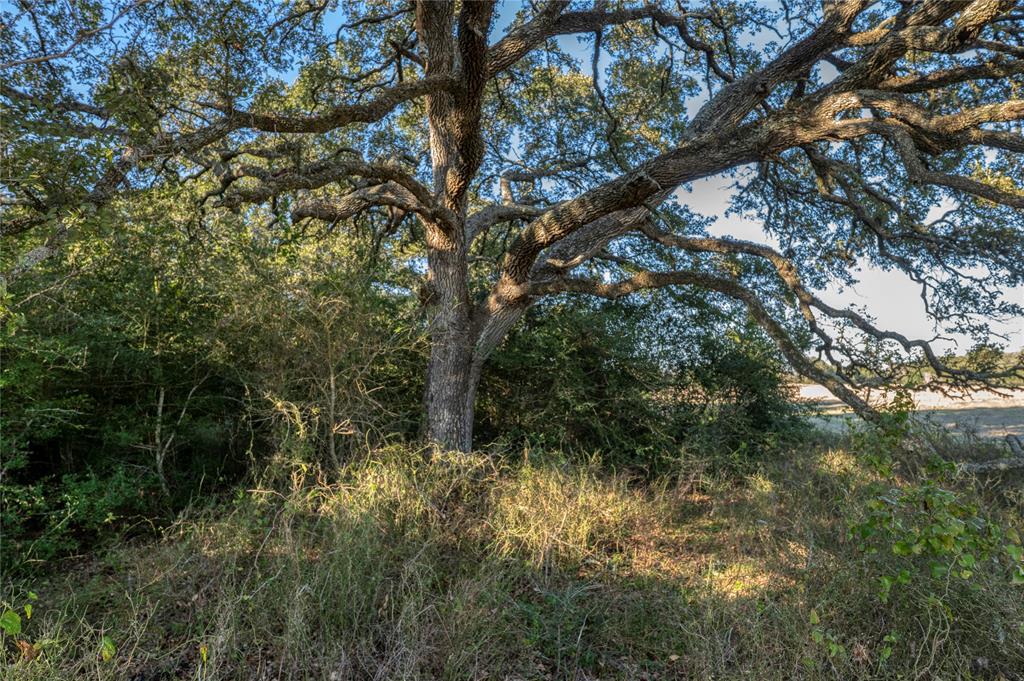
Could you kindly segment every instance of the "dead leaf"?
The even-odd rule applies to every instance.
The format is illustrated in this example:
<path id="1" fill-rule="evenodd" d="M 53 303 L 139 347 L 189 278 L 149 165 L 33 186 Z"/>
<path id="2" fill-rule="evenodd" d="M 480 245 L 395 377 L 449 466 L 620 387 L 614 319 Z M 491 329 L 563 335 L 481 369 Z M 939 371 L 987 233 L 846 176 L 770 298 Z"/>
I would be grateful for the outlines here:
<path id="1" fill-rule="evenodd" d="M 14 641 L 21 654 L 23 660 L 30 661 L 36 658 L 40 652 L 40 648 L 24 640 L 17 639 Z"/>

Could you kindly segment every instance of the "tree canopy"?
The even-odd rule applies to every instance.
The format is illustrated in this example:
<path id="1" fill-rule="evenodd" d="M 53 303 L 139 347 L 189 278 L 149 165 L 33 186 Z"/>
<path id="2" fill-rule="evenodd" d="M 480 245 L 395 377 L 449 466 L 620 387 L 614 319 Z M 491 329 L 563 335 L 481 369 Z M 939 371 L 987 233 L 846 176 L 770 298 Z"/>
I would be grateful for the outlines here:
<path id="1" fill-rule="evenodd" d="M 822 383 L 865 416 L 872 411 L 854 390 L 862 384 L 895 378 L 892 351 L 912 352 L 927 361 L 936 384 L 964 388 L 1022 376 L 1022 366 L 950 365 L 924 340 L 878 327 L 867 312 L 828 305 L 820 292 L 856 281 L 858 263 L 901 272 L 919 285 L 924 305 L 940 331 L 966 333 L 982 345 L 993 341 L 989 320 L 1024 315 L 1002 292 L 1024 282 L 1024 7 L 1016 0 L 783 0 L 772 6 L 736 0 L 633 2 L 368 2 L 239 0 L 16 2 L 0 19 L 0 60 L 3 133 L 3 272 L 12 288 L 42 263 L 120 226 L 182 230 L 200 244 L 216 225 L 244 224 L 275 243 L 347 229 L 371 233 L 374 253 L 405 273 L 378 285 L 418 300 L 430 311 L 431 354 L 424 399 L 428 436 L 447 449 L 471 448 L 474 401 L 484 363 L 530 306 L 547 297 L 574 294 L 611 298 L 666 287 L 679 310 L 708 304 L 754 319 L 797 371 Z M 734 178 L 733 211 L 759 219 L 766 235 L 762 244 L 710 235 L 709 220 L 687 206 L 690 183 L 716 175 Z"/>

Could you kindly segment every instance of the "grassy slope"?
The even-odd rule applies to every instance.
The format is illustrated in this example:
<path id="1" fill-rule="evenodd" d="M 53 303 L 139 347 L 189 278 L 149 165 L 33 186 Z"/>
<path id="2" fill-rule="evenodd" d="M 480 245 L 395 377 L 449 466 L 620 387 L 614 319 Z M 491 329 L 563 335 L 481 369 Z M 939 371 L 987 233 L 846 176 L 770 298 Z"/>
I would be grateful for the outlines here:
<path id="1" fill-rule="evenodd" d="M 43 644 L 37 660 L 18 663 L 11 639 L 4 640 L 5 679 L 131 678 L 140 679 L 557 678 L 561 679 L 710 678 L 1020 678 L 1024 665 L 1024 592 L 999 574 L 981 574 L 970 584 L 950 581 L 939 604 L 929 601 L 927 580 L 900 587 L 886 605 L 878 599 L 877 575 L 902 566 L 888 551 L 866 556 L 848 541 L 846 531 L 876 478 L 842 447 L 820 444 L 747 474 L 713 475 L 694 463 L 682 477 L 643 485 L 587 467 L 538 462 L 498 466 L 483 455 L 426 461 L 422 455 L 400 450 L 377 452 L 343 472 L 340 483 L 326 484 L 303 466 L 278 465 L 279 479 L 240 495 L 230 507 L 186 517 L 158 544 L 128 546 L 36 584 L 5 585 L 5 600 L 21 603 L 30 587 L 39 593 L 31 620 L 25 620 L 24 637 Z M 1022 497 L 1004 496 L 998 504 L 1005 520 L 1021 525 Z M 104 662 L 97 653 L 104 634 L 117 646 L 113 659 Z"/>

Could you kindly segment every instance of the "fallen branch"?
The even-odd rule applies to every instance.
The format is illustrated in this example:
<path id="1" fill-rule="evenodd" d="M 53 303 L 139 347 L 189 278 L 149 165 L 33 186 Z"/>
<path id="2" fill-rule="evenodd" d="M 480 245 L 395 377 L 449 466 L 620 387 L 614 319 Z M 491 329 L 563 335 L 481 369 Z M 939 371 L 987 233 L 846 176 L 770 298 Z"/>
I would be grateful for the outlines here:
<path id="1" fill-rule="evenodd" d="M 1006 435 L 1006 441 L 1012 453 L 1012 457 L 985 462 L 980 462 L 960 463 L 961 470 L 976 473 L 986 473 L 998 471 L 1003 471 L 1019 469 L 1024 469 L 1024 444 L 1019 436 L 1011 435 Z"/>

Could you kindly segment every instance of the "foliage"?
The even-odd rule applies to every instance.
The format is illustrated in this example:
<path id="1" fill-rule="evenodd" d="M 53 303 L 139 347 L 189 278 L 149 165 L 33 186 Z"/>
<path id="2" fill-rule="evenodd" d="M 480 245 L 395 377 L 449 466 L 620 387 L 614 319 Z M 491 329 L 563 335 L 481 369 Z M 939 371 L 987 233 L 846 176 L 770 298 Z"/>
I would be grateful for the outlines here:
<path id="1" fill-rule="evenodd" d="M 741 462 L 761 458 L 797 436 L 798 410 L 793 401 L 785 366 L 776 349 L 751 327 L 724 332 L 718 324 L 701 325 L 669 316 L 662 301 L 656 299 L 645 305 L 615 303 L 592 305 L 568 302 L 534 308 L 485 368 L 479 396 L 479 426 L 486 441 L 493 439 L 580 453 L 583 458 L 598 451 L 604 464 L 654 472 L 676 466 L 682 454 Z"/>
<path id="2" fill-rule="evenodd" d="M 417 432 L 425 348 L 422 339 L 421 314 L 407 299 L 380 284 L 389 276 L 388 264 L 367 260 L 366 255 L 347 253 L 365 247 L 365 240 L 337 236 L 311 244 L 293 244 L 225 282 L 222 291 L 223 317 L 214 337 L 217 353 L 246 387 L 248 410 L 255 421 L 272 424 L 274 448 L 306 449 L 306 459 L 340 464 L 347 452 L 381 444 L 391 439 L 411 439 Z"/>
<path id="3" fill-rule="evenodd" d="M 681 405 L 676 408 L 676 417 L 683 420 L 692 447 L 707 455 L 730 453 L 734 460 L 757 459 L 778 450 L 780 446 L 793 442 L 804 425 L 783 363 L 776 348 L 757 331 L 756 327 L 749 326 L 723 335 L 712 332 L 698 337 L 696 350 L 687 362 L 677 365 L 674 381 L 675 388 L 682 392 Z"/>
<path id="4" fill-rule="evenodd" d="M 1024 584 L 1024 563 L 1022 559 L 1020 536 L 1014 529 L 1004 530 L 981 515 L 977 505 L 965 502 L 957 492 L 940 487 L 935 480 L 927 479 L 919 484 L 905 488 L 893 488 L 869 501 L 867 518 L 852 528 L 851 536 L 858 539 L 865 547 L 877 551 L 880 544 L 897 556 L 905 557 L 917 572 L 931 577 L 931 587 L 939 595 L 950 578 L 969 580 L 979 568 L 1006 572 L 1014 584 Z M 914 577 L 909 569 L 904 568 L 896 575 L 879 576 L 880 596 L 884 602 L 888 599 L 894 584 L 909 584 Z"/>
<path id="5" fill-rule="evenodd" d="M 551 308 L 534 308 L 485 367 L 480 389 L 478 422 L 483 441 L 500 439 L 546 447 L 588 452 L 601 451 L 609 464 L 655 465 L 672 445 L 672 428 L 653 396 L 668 384 L 668 377 L 643 347 L 644 327 L 653 320 L 643 310 L 621 305 L 596 305 L 564 303 Z"/>
<path id="6" fill-rule="evenodd" d="M 279 298 L 255 282 L 254 301 L 296 311 L 296 337 L 327 355 L 247 359 L 276 376 L 256 393 L 272 396 L 295 430 L 316 434 L 315 453 L 336 457 L 341 433 L 376 441 L 412 428 L 407 396 L 383 417 L 369 415 L 374 385 L 338 392 L 337 379 L 358 386 L 374 343 L 332 347 L 336 321 L 352 319 L 368 338 L 401 317 L 399 344 L 416 345 L 425 331 L 431 344 L 424 431 L 439 445 L 468 451 L 477 373 L 519 317 L 534 304 L 558 309 L 562 293 L 612 299 L 670 287 L 680 315 L 713 306 L 741 328 L 749 316 L 797 370 L 832 387 L 903 379 L 893 366 L 926 356 L 931 374 L 961 388 L 1020 379 L 1024 365 L 1001 363 L 992 350 L 990 323 L 1024 312 L 1005 292 L 1024 282 L 1020 148 L 1019 51 L 1024 25 L 1009 3 L 826 3 L 804 0 L 777 6 L 746 0 L 680 6 L 667 0 L 605 4 L 330 2 L 96 0 L 15 4 L 0 17 L 0 64 L 6 76 L 0 98 L 6 127 L 2 205 L 6 247 L 0 257 L 6 282 L 53 267 L 43 289 L 23 288 L 18 296 L 39 296 L 84 265 L 145 252 L 123 243 L 140 237 L 159 257 L 139 260 L 153 270 L 120 292 L 161 308 L 145 320 L 163 340 L 145 349 L 199 370 L 195 376 L 133 375 L 179 409 L 198 380 L 222 381 L 195 394 L 243 399 L 245 380 L 205 364 L 195 333 L 171 334 L 175 314 L 193 331 L 215 327 L 224 302 L 217 298 L 251 266 L 279 289 Z M 850 286 L 864 267 L 900 272 L 918 286 L 938 337 L 958 332 L 979 343 L 966 369 L 944 365 L 927 344 L 877 327 L 866 312 L 827 304 L 818 293 Z M 611 379 L 584 398 L 551 438 L 614 444 L 631 435 L 625 424 L 599 425 L 617 399 Z M 762 243 L 722 237 L 688 192 L 715 177 L 735 179 L 725 212 L 759 219 Z M 717 427 L 773 420 L 748 404 L 731 414 L 712 396 Z M 115 419 L 115 428 L 132 444 L 158 429 L 148 420 Z M 217 251 L 224 272 L 192 268 L 187 260 L 201 248 Z M 328 268 L 290 274 L 286 265 L 309 266 L 292 246 L 318 251 Z M 636 431 L 643 451 L 660 447 L 643 418 Z M 401 360 L 381 380 L 393 386 L 409 374 Z M 370 286 L 351 274 L 378 257 Z M 836 393 L 863 414 L 870 409 L 849 389 Z M 736 449 L 747 439 L 725 432 L 715 438 Z M 189 415 L 224 414 L 221 404 L 188 410 Z M 172 454 L 152 441 L 157 468 Z M 425 323 L 406 335 L 420 303 Z M 493 403 L 491 432 L 505 426 Z M 824 366 L 803 356 L 814 344 Z M 322 303 L 302 299 L 308 290 L 326 298 Z M 516 439 L 528 424 L 512 423 Z"/>
<path id="7" fill-rule="evenodd" d="M 879 595 L 883 602 L 888 601 L 893 589 L 920 580 L 926 584 L 920 588 L 941 604 L 951 579 L 971 580 L 977 571 L 986 570 L 1008 574 L 1012 583 L 1024 585 L 1024 565 L 1019 531 L 1013 527 L 1005 528 L 984 515 L 976 502 L 971 501 L 958 485 L 956 463 L 934 456 L 920 466 L 914 483 L 901 482 L 897 473 L 895 452 L 909 451 L 909 437 L 924 426 L 915 426 L 910 418 L 913 403 L 906 392 L 901 392 L 881 413 L 880 423 L 872 428 L 863 428 L 853 434 L 853 439 L 867 462 L 881 477 L 874 495 L 866 504 L 864 517 L 851 524 L 849 537 L 859 542 L 861 549 L 870 553 L 887 550 L 904 559 L 897 572 L 878 575 Z"/>
<path id="8" fill-rule="evenodd" d="M 0 434 L 0 519 L 3 529 L 2 568 L 22 570 L 89 547 L 95 550 L 122 537 L 149 532 L 193 499 L 218 491 L 258 469 L 270 452 L 299 447 L 309 461 L 330 458 L 338 441 L 337 461 L 348 448 L 415 433 L 422 350 L 416 345 L 418 323 L 397 297 L 377 287 L 372 264 L 349 270 L 336 269 L 326 243 L 336 252 L 357 247 L 351 239 L 323 239 L 313 244 L 266 243 L 258 234 L 226 222 L 202 245 L 189 238 L 189 213 L 170 203 L 135 207 L 123 217 L 140 220 L 147 227 L 115 229 L 18 282 L 6 291 L 0 374 L 4 422 Z M 327 419 L 332 404 L 338 418 Z"/>
<path id="9" fill-rule="evenodd" d="M 0 517 L 3 527 L 4 556 L 1 568 L 6 572 L 27 569 L 38 570 L 39 566 L 54 558 L 76 553 L 85 548 L 94 549 L 134 533 L 148 533 L 151 519 L 164 517 L 163 506 L 159 501 L 160 489 L 154 477 L 116 465 L 99 473 L 90 470 L 24 481 L 17 468 L 9 467 L 4 468 L 5 481 L 0 485 L 3 507 Z"/>
<path id="10" fill-rule="evenodd" d="M 26 560 L 40 561 L 93 544 L 100 535 L 114 537 L 185 502 L 198 486 L 214 482 L 231 467 L 231 443 L 240 419 L 233 399 L 240 387 L 224 368 L 211 361 L 206 345 L 217 314 L 207 282 L 187 262 L 187 248 L 174 253 L 175 240 L 154 235 L 123 233 L 80 253 L 9 292 L 6 332 L 0 342 L 4 426 L 0 452 L 3 469 L 0 488 L 3 497 L 4 569 Z"/>
<path id="11" fill-rule="evenodd" d="M 23 570 L 78 551 L 151 531 L 191 500 L 225 489 L 244 476 L 258 475 L 273 457 L 338 467 L 355 450 L 418 437 L 425 356 L 423 312 L 393 282 L 413 283 L 414 255 L 375 249 L 371 233 L 331 233 L 282 241 L 254 227 L 221 220 L 201 244 L 190 238 L 191 212 L 169 198 L 163 203 L 125 208 L 124 220 L 139 227 L 112 229 L 9 288 L 3 354 L 4 427 L 2 431 L 4 568 Z M 662 297 L 644 303 L 593 305 L 574 299 L 534 308 L 485 369 L 480 395 L 478 440 L 559 448 L 578 460 L 600 450 L 604 464 L 652 473 L 673 467 L 684 450 L 749 458 L 767 452 L 785 430 L 789 412 L 778 358 L 757 334 L 745 329 L 717 342 L 718 328 L 673 316 Z"/>

